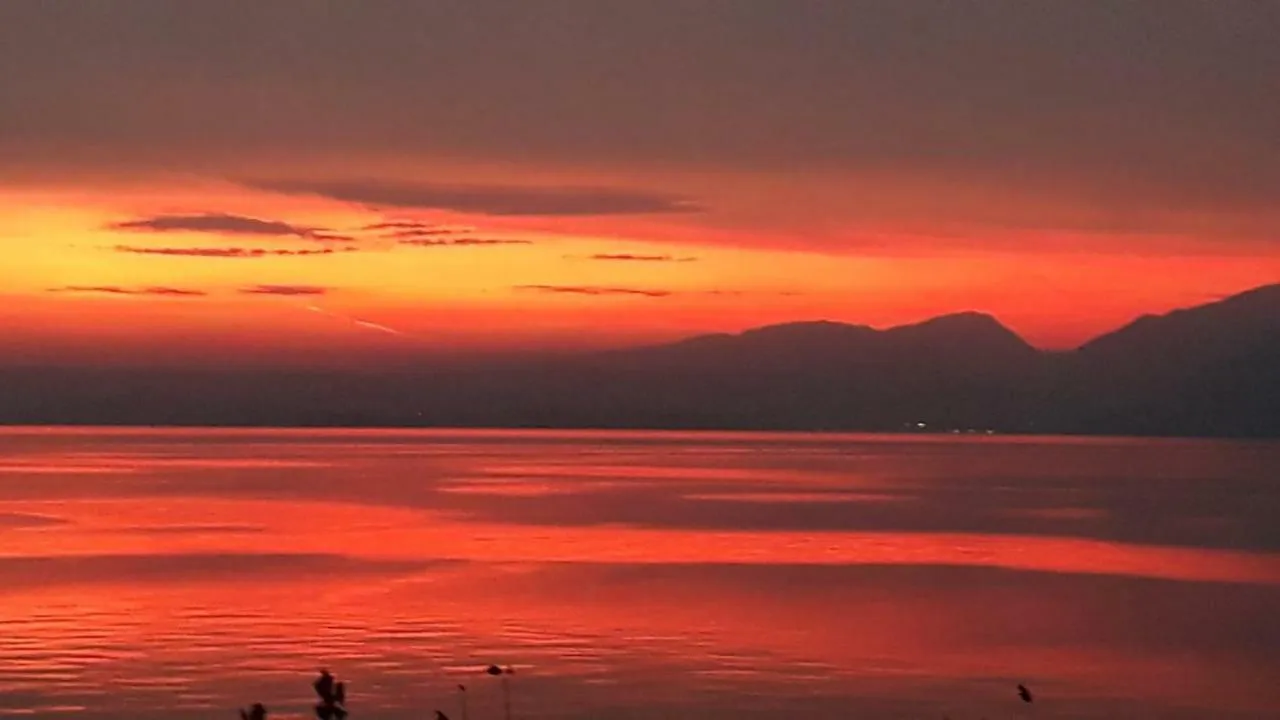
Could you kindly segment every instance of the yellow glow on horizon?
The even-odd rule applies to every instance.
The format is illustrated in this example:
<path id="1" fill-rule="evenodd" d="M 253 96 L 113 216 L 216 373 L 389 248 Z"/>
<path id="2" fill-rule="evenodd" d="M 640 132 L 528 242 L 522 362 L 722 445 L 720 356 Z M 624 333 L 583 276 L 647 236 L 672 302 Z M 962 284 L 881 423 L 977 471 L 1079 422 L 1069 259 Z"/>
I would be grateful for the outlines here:
<path id="1" fill-rule="evenodd" d="M 254 347 L 257 355 L 319 347 L 333 350 L 382 348 L 377 324 L 403 331 L 401 345 L 423 349 L 465 347 L 599 346 L 654 341 L 796 320 L 828 319 L 886 326 L 967 309 L 991 312 L 1036 344 L 1064 347 L 1115 327 L 1137 315 L 1201 302 L 1280 278 L 1280 257 L 1189 254 L 1151 257 L 1062 250 L 1080 241 L 1064 231 L 999 236 L 997 246 L 965 252 L 894 251 L 913 237 L 884 232 L 826 252 L 799 250 L 786 233 L 738 228 L 718 215 L 514 217 L 444 212 L 377 210 L 318 198 L 264 193 L 225 182 L 175 182 L 171 184 L 138 183 L 96 187 L 0 188 L 0 249 L 7 261 L 0 273 L 0 325 L 10 349 L 128 346 L 137 357 L 158 344 L 187 348 Z M 352 235 L 352 241 L 210 232 L 141 232 L 112 229 L 111 224 L 143 217 L 223 213 Z M 527 243 L 410 247 L 364 227 L 389 219 L 471 228 L 464 237 Z M 333 247 L 333 254 L 227 258 L 118 252 L 118 246 L 142 249 L 257 249 L 267 252 L 304 252 Z M 323 295 L 244 294 L 257 286 L 320 288 Z M 660 260 L 592 259 L 598 255 L 665 258 Z M 546 182 L 569 182 L 574 178 L 548 176 Z M 155 294 L 154 288 L 194 294 Z M 330 314 L 307 312 L 309 304 Z"/>

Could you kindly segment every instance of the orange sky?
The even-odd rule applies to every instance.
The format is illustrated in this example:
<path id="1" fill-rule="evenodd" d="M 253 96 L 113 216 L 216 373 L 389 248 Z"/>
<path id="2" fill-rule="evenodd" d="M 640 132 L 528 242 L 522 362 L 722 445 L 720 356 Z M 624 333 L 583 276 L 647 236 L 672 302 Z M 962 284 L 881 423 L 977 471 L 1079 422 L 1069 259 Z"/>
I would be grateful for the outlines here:
<path id="1" fill-rule="evenodd" d="M 270 359 L 312 362 L 352 354 L 468 348 L 544 348 L 629 345 L 794 320 L 829 319 L 886 326 L 962 310 L 989 311 L 1039 347 L 1069 348 L 1142 314 L 1192 305 L 1280 279 L 1275 132 L 1280 106 L 1259 73 L 1277 59 L 1267 11 L 1242 8 L 1206 17 L 1200 8 L 1137 3 L 1123 9 L 1015 6 L 995 15 L 940 7 L 925 15 L 905 6 L 755 1 L 680 13 L 641 3 L 608 13 L 582 4 L 482 5 L 465 14 L 430 4 L 331 12 L 301 3 L 284 10 L 207 6 L 0 8 L 0 88 L 0 199 L 0 350 L 10 362 Z M 416 246 L 368 225 L 416 222 Z"/>
<path id="2" fill-rule="evenodd" d="M 0 246 L 8 260 L 0 274 L 0 324 L 10 351 L 34 360 L 63 353 L 113 357 L 210 352 L 234 347 L 240 357 L 250 346 L 264 356 L 379 348 L 415 349 L 626 345 L 798 319 L 831 319 L 887 326 L 969 308 L 991 312 L 1038 346 L 1070 347 L 1139 315 L 1202 302 L 1280 278 L 1280 258 L 1263 248 L 1209 255 L 1191 234 L 1164 239 L 1165 252 L 1109 252 L 1106 247 L 1129 239 L 1100 233 L 1020 231 L 973 246 L 910 231 L 877 230 L 867 244 L 837 244 L 841 231 L 825 231 L 834 239 L 829 250 L 797 243 L 791 205 L 761 214 L 761 224 L 735 228 L 735 210 L 636 217 L 497 217 L 467 212 L 376 210 L 333 200 L 285 195 L 208 182 L 166 183 L 158 181 L 124 187 L 97 185 L 5 189 L 0 195 L 5 224 Z M 111 226 L 144 218 L 217 215 L 326 228 L 351 240 L 199 230 L 139 231 Z M 421 236 L 430 241 L 504 241 L 500 244 L 406 245 L 366 226 L 399 221 L 440 228 L 445 234 Z M 247 257 L 208 256 L 227 252 L 262 255 Z M 854 228 L 846 236 L 873 235 Z"/>

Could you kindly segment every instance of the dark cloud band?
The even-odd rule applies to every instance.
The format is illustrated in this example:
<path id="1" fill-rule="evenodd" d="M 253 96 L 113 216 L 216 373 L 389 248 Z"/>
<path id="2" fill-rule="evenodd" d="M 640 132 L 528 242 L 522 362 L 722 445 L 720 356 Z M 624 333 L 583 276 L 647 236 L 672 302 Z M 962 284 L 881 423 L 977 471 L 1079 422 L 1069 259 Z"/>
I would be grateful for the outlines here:
<path id="1" fill-rule="evenodd" d="M 545 188 L 512 186 L 452 185 L 365 180 L 272 180 L 245 182 L 249 187 L 286 194 L 312 195 L 375 208 L 400 208 L 426 210 L 442 210 L 498 216 L 577 216 L 688 213 L 701 211 L 701 207 L 689 200 L 661 193 L 593 187 L 555 187 Z"/>

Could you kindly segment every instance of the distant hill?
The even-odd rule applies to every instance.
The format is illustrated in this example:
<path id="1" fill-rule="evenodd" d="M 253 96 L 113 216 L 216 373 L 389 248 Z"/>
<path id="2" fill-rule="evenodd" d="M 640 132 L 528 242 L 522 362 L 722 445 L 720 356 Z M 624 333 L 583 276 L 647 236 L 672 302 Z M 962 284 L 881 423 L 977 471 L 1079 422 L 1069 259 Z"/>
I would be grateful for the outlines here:
<path id="1" fill-rule="evenodd" d="M 822 321 L 789 323 L 752 329 L 737 335 L 720 334 L 700 336 L 672 344 L 637 350 L 617 351 L 613 357 L 684 363 L 722 363 L 783 366 L 801 371 L 812 366 L 917 363 L 922 360 L 960 362 L 1021 362 L 1036 355 L 1037 351 L 990 315 L 969 312 L 943 316 L 920 323 L 881 331 L 865 326 Z"/>
<path id="2" fill-rule="evenodd" d="M 1118 330 L 1098 338 L 1070 354 L 1057 373 L 1056 384 L 1044 410 L 1057 420 L 1060 429 L 1076 432 L 1112 432 L 1205 435 L 1280 435 L 1280 284 L 1262 287 L 1216 302 L 1157 316 L 1145 316 Z"/>
<path id="3" fill-rule="evenodd" d="M 1037 351 L 989 315 L 963 312 L 888 330 L 831 322 L 801 322 L 763 327 L 736 334 L 705 335 L 665 345 L 544 359 L 490 358 L 376 373 L 63 369 L 0 370 L 0 421 L 14 423 L 692 428 L 895 431 L 908 429 L 1016 432 L 1280 437 L 1280 285 L 1270 285 L 1202 306 L 1142 318 L 1068 353 Z"/>

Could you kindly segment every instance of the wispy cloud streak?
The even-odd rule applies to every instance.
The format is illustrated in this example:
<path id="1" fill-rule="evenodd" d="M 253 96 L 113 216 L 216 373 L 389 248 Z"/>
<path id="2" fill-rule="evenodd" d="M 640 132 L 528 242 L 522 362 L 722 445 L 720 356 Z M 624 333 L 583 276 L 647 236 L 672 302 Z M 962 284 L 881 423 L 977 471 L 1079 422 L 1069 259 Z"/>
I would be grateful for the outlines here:
<path id="1" fill-rule="evenodd" d="M 531 245 L 533 241 L 521 239 L 483 238 L 467 237 L 459 238 L 423 238 L 401 239 L 396 242 L 401 245 L 420 247 L 475 247 L 513 245 Z"/>
<path id="2" fill-rule="evenodd" d="M 281 296 L 318 296 L 327 294 L 330 289 L 322 286 L 304 285 L 270 284 L 261 284 L 256 286 L 244 287 L 239 290 L 239 294 L 252 295 Z"/>
<path id="3" fill-rule="evenodd" d="M 359 248 L 352 246 L 340 248 L 329 247 L 309 249 L 275 249 L 232 247 L 197 247 L 189 248 L 167 247 L 149 247 L 126 245 L 117 245 L 112 249 L 116 252 L 129 254 L 181 257 L 244 259 L 253 259 L 271 257 L 295 257 L 326 256 L 341 253 L 357 252 Z"/>
<path id="4" fill-rule="evenodd" d="M 670 290 L 617 287 L 558 285 L 540 285 L 525 285 L 515 286 L 515 290 L 554 294 L 561 294 L 595 296 L 637 296 L 653 298 L 662 298 L 675 294 Z"/>
<path id="5" fill-rule="evenodd" d="M 694 262 L 699 258 L 687 256 L 680 257 L 664 254 L 643 254 L 621 253 L 599 253 L 590 256 L 586 259 L 597 261 L 636 262 L 673 262 L 677 263 Z"/>
<path id="6" fill-rule="evenodd" d="M 106 225 L 107 229 L 116 231 L 158 233 L 204 233 L 230 235 L 276 237 L 294 237 L 320 241 L 353 241 L 351 236 L 339 234 L 325 228 L 300 225 L 278 220 L 268 220 L 247 216 L 216 212 L 210 213 L 159 215 L 117 222 Z"/>
<path id="7" fill-rule="evenodd" d="M 379 323 L 355 317 L 332 312 L 314 304 L 308 304 L 304 309 L 324 316 L 333 319 L 348 323 L 356 327 L 375 331 L 399 337 L 407 338 L 412 336 L 395 328 Z"/>
<path id="8" fill-rule="evenodd" d="M 87 286 L 72 285 L 55 288 L 50 288 L 48 292 L 61 293 L 96 294 L 126 296 L 155 296 L 178 297 L 203 297 L 208 295 L 206 291 L 192 289 L 162 286 L 151 286 L 134 288 L 114 285 L 104 286 Z"/>

